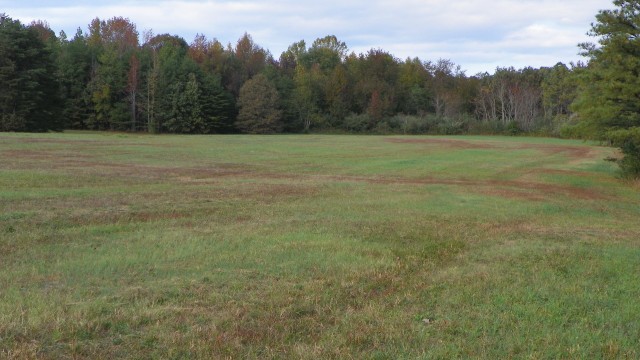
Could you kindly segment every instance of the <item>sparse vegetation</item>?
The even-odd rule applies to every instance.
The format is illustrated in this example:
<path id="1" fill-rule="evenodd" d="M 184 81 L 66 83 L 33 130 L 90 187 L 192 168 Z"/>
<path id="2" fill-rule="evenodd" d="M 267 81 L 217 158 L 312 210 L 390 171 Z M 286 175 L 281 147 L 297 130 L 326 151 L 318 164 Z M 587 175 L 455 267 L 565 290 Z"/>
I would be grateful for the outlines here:
<path id="1" fill-rule="evenodd" d="M 640 285 L 636 279 L 640 266 L 639 184 L 615 179 L 616 165 L 601 159 L 614 156 L 614 149 L 567 140 L 511 137 L 317 136 L 160 136 L 108 133 L 0 134 L 0 358 L 341 358 L 612 358 L 640 357 Z"/>

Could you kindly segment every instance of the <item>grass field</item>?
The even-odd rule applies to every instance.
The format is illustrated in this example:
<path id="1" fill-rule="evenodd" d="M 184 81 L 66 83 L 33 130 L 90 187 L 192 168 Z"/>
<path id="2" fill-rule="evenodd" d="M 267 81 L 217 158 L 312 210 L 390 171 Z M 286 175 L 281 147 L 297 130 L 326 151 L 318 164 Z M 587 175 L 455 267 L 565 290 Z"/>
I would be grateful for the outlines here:
<path id="1" fill-rule="evenodd" d="M 0 134 L 0 358 L 178 358 L 407 359 L 456 358 L 599 359 L 640 358 L 640 185 L 616 178 L 616 165 L 602 160 L 615 150 L 567 140 L 507 137 L 297 136 L 153 136 L 105 133 Z"/>

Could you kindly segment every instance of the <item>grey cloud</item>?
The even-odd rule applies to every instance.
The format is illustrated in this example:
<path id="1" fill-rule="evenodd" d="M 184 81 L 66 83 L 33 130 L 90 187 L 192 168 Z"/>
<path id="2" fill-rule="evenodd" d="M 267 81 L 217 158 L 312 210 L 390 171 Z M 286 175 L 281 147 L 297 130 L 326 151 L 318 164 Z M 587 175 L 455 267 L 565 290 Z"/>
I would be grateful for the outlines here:
<path id="1" fill-rule="evenodd" d="M 276 57 L 292 43 L 304 39 L 309 43 L 318 37 L 334 34 L 347 43 L 351 50 L 362 52 L 372 48 L 382 48 L 399 58 L 416 57 L 432 60 L 447 58 L 459 64 L 470 73 L 494 70 L 496 66 L 550 66 L 559 61 L 567 62 L 578 60 L 576 43 L 587 40 L 586 33 L 598 10 L 611 7 L 611 0 L 498 0 L 489 2 L 478 0 L 447 0 L 299 1 L 287 0 L 253 1 L 186 0 L 144 1 L 108 1 L 96 2 L 76 1 L 19 3 L 0 0 L 0 7 L 11 16 L 26 22 L 36 19 L 46 19 L 55 30 L 75 31 L 78 26 L 84 28 L 93 17 L 126 16 L 137 24 L 140 31 L 151 28 L 157 33 L 170 33 L 182 36 L 190 42 L 198 32 L 227 43 L 234 43 L 245 31 L 250 33 L 258 44 L 270 50 Z"/>

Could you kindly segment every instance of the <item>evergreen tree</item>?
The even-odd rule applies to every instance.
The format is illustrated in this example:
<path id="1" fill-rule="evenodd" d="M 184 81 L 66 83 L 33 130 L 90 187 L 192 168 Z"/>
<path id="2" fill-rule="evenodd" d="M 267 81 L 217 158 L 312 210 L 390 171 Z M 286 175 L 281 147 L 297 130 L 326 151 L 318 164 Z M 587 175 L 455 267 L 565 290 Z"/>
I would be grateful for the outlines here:
<path id="1" fill-rule="evenodd" d="M 60 115 L 58 85 L 55 77 L 56 69 L 53 55 L 40 38 L 37 29 L 26 27 L 17 20 L 13 20 L 4 14 L 0 14 L 0 131 L 35 131 L 62 130 Z"/>
<path id="2" fill-rule="evenodd" d="M 179 127 L 174 124 L 167 127 L 166 122 L 176 118 L 174 112 L 176 102 L 175 98 L 186 81 L 189 73 L 196 71 L 196 65 L 192 62 L 188 65 L 183 64 L 187 58 L 188 44 L 180 37 L 164 34 L 154 36 L 147 40 L 143 48 L 150 54 L 146 58 L 150 63 L 147 67 L 145 93 L 145 103 L 147 126 L 147 130 L 152 133 L 170 131 Z"/>
<path id="3" fill-rule="evenodd" d="M 87 85 L 89 81 L 91 72 L 91 57 L 87 41 L 79 27 L 73 39 L 69 41 L 62 41 L 60 54 L 58 58 L 58 80 L 60 84 L 60 88 L 62 107 L 62 116 L 65 121 L 65 128 L 86 129 L 86 122 L 90 112 L 91 103 Z"/>
<path id="4" fill-rule="evenodd" d="M 187 77 L 186 81 L 172 84 L 171 99 L 172 97 L 172 106 L 169 118 L 165 123 L 167 131 L 175 133 L 202 133 L 207 132 L 202 106 L 200 102 L 201 92 L 198 82 L 194 73 L 189 73 Z"/>
<path id="5" fill-rule="evenodd" d="M 618 7 L 613 10 L 602 10 L 596 17 L 597 21 L 592 27 L 590 35 L 599 38 L 599 46 L 592 44 L 581 44 L 585 55 L 589 57 L 590 61 L 587 69 L 581 73 L 581 87 L 580 95 L 574 105 L 574 110 L 578 112 L 586 136 L 599 138 L 603 138 L 609 129 L 621 129 L 640 126 L 640 54 L 640 1 L 617 0 L 613 3 Z"/>
<path id="6" fill-rule="evenodd" d="M 570 105 L 575 99 L 577 86 L 576 79 L 572 70 L 563 63 L 558 63 L 553 67 L 545 70 L 542 86 L 543 94 L 543 104 L 545 116 L 548 120 L 554 120 L 566 119 L 571 115 Z"/>
<path id="7" fill-rule="evenodd" d="M 640 127 L 640 88 L 640 0 L 614 0 L 616 8 L 612 10 L 602 10 L 596 16 L 597 21 L 592 27 L 590 35 L 599 38 L 599 46 L 592 44 L 581 44 L 585 55 L 590 58 L 589 67 L 582 73 L 580 94 L 573 107 L 580 117 L 581 124 L 579 125 L 584 136 L 612 141 L 623 150 L 627 164 L 640 162 L 640 131 L 636 130 Z M 631 176 L 640 176 L 638 167 L 622 167 Z"/>
<path id="8" fill-rule="evenodd" d="M 201 83 L 200 101 L 205 119 L 205 133 L 230 133 L 235 131 L 234 123 L 235 119 L 235 105 L 233 96 L 227 91 L 223 87 L 221 83 L 220 76 L 216 74 L 202 74 Z"/>

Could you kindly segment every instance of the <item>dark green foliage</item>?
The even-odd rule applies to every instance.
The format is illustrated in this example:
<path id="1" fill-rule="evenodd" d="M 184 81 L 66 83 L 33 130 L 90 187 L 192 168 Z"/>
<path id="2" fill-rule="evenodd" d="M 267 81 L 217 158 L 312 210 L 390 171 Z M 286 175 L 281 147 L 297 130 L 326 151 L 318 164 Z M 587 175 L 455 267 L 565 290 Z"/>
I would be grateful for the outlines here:
<path id="1" fill-rule="evenodd" d="M 148 132 L 197 133 L 227 133 L 233 130 L 234 107 L 233 98 L 222 86 L 218 75 L 205 72 L 192 57 L 188 55 L 189 48 L 186 42 L 181 38 L 164 34 L 153 37 L 143 46 L 142 51 L 145 61 L 142 91 L 143 117 L 147 123 Z"/>
<path id="2" fill-rule="evenodd" d="M 522 133 L 522 129 L 519 126 L 517 122 L 513 121 L 511 122 L 509 122 L 506 127 L 505 132 L 508 135 L 518 135 L 518 134 Z"/>
<path id="3" fill-rule="evenodd" d="M 581 90 L 574 107 L 581 119 L 585 136 L 602 138 L 609 129 L 616 129 L 640 126 L 640 103 L 637 99 L 640 95 L 640 20 L 640 2 L 615 0 L 614 4 L 617 8 L 613 10 L 602 10 L 596 17 L 597 21 L 589 34 L 599 38 L 599 48 L 592 44 L 581 44 L 585 55 L 591 59 L 589 65 L 581 74 Z"/>
<path id="4" fill-rule="evenodd" d="M 353 78 L 358 80 L 353 83 L 354 91 L 353 97 L 354 105 L 353 112 L 360 113 L 368 113 L 370 120 L 368 129 L 373 129 L 385 118 L 396 114 L 396 97 L 399 74 L 399 65 L 397 60 L 390 54 L 380 49 L 372 49 L 366 55 L 362 55 L 348 59 L 347 65 L 352 73 Z"/>
<path id="5" fill-rule="evenodd" d="M 293 95 L 296 93 L 294 78 L 294 74 L 285 67 L 291 65 L 294 63 L 286 64 L 279 63 L 269 65 L 264 69 L 263 73 L 267 78 L 276 88 L 280 97 L 280 105 L 282 112 L 283 131 L 291 133 L 301 132 L 303 126 L 300 121 L 296 100 Z"/>
<path id="6" fill-rule="evenodd" d="M 579 115 L 580 121 L 578 128 L 582 136 L 612 141 L 615 145 L 620 147 L 625 155 L 625 159 L 620 162 L 621 168 L 626 175 L 636 177 L 640 175 L 639 167 L 638 132 L 640 125 L 640 50 L 640 1 L 615 0 L 613 4 L 617 7 L 612 10 L 602 10 L 596 17 L 597 22 L 593 25 L 590 35 L 599 38 L 599 47 L 592 44 L 581 44 L 584 54 L 590 58 L 589 66 L 585 70 L 580 72 L 581 90 L 573 107 Z"/>
<path id="7" fill-rule="evenodd" d="M 552 122 L 555 129 L 569 122 L 572 113 L 570 108 L 577 95 L 578 81 L 575 70 L 582 67 L 573 65 L 571 69 L 562 63 L 558 63 L 553 68 L 547 69 L 543 72 L 542 86 L 544 118 Z"/>
<path id="8" fill-rule="evenodd" d="M 351 114 L 344 119 L 343 126 L 344 129 L 350 132 L 355 132 L 357 133 L 366 131 L 371 121 L 369 115 L 365 114 Z"/>
<path id="9" fill-rule="evenodd" d="M 200 99 L 208 126 L 208 133 L 230 133 L 234 131 L 234 121 L 236 116 L 235 101 L 231 93 L 225 90 L 221 84 L 219 76 L 207 74 L 203 74 L 201 80 L 202 90 Z"/>
<path id="10" fill-rule="evenodd" d="M 65 128 L 82 129 L 87 127 L 86 122 L 91 110 L 91 105 L 90 98 L 86 86 L 89 81 L 91 72 L 91 56 L 87 41 L 81 29 L 79 29 L 71 41 L 62 41 L 60 54 L 58 58 L 58 76 L 60 85 L 62 106 L 62 117 L 65 121 Z"/>
<path id="11" fill-rule="evenodd" d="M 131 77 L 132 64 L 134 64 L 138 47 L 138 33 L 135 25 L 127 19 L 119 17 L 115 17 L 106 21 L 102 21 L 97 18 L 92 21 L 88 41 L 93 57 L 93 69 L 91 78 L 88 86 L 93 107 L 93 111 L 87 122 L 89 128 L 104 130 L 129 130 L 135 127 L 136 116 L 134 111 L 130 111 L 130 107 L 135 107 L 137 80 Z"/>
<path id="12" fill-rule="evenodd" d="M 449 60 L 440 60 L 436 63 L 424 62 L 417 58 L 401 61 L 381 49 L 373 49 L 363 54 L 348 53 L 346 44 L 333 35 L 317 38 L 308 49 L 304 41 L 295 43 L 275 61 L 269 52 L 256 44 L 248 33 L 242 36 L 234 46 L 224 46 L 216 39 L 210 40 L 199 34 L 190 45 L 179 36 L 144 34 L 144 44 L 139 44 L 137 27 L 126 18 L 115 17 L 107 20 L 93 19 L 85 34 L 79 29 L 71 41 L 64 35 L 58 40 L 45 22 L 35 22 L 30 26 L 56 62 L 48 74 L 55 74 L 54 84 L 46 89 L 59 93 L 60 100 L 54 103 L 61 105 L 65 128 L 184 133 L 227 133 L 237 131 L 300 132 L 341 130 L 378 133 L 404 131 L 419 133 L 458 133 L 496 120 L 495 114 L 472 117 L 477 112 L 482 81 L 476 77 L 469 77 Z M 258 75 L 264 75 L 277 91 L 279 120 L 267 129 L 254 129 L 244 126 L 246 118 L 238 118 L 236 104 L 240 99 L 240 89 Z M 8 111 L 3 117 L 4 128 L 23 129 L 25 120 L 36 121 L 33 117 Z M 428 126 L 420 120 L 410 122 L 416 126 L 396 126 L 402 122 L 390 120 L 401 113 L 429 119 Z M 6 74 L 16 75 L 10 64 L 3 68 Z"/>
<path id="13" fill-rule="evenodd" d="M 633 128 L 609 131 L 606 136 L 611 141 L 614 146 L 619 146 L 625 156 L 619 163 L 623 176 L 633 178 L 640 178 L 640 127 L 631 127 Z"/>
<path id="14" fill-rule="evenodd" d="M 89 128 L 103 130 L 126 130 L 129 128 L 128 119 L 128 107 L 125 102 L 126 72 L 125 63 L 113 49 L 105 49 L 97 58 L 98 67 L 95 72 L 95 75 L 89 85 L 94 113 L 88 121 Z"/>
<path id="15" fill-rule="evenodd" d="M 311 47 L 308 51 L 302 53 L 299 61 L 302 66 L 309 68 L 315 65 L 319 66 L 321 70 L 326 73 L 331 71 L 338 66 L 346 55 L 348 49 L 345 43 L 340 41 L 335 36 L 331 35 L 323 38 L 319 38 L 314 41 Z"/>
<path id="16" fill-rule="evenodd" d="M 179 94 L 180 89 L 184 87 L 184 83 L 188 80 L 187 76 L 190 72 L 195 71 L 195 63 L 186 63 L 188 46 L 182 38 L 165 34 L 156 36 L 144 46 L 147 51 L 151 52 L 149 70 L 147 77 L 147 124 L 149 132 L 162 132 L 171 131 L 171 128 L 181 128 L 172 124 L 170 129 L 165 123 L 171 124 L 171 119 L 176 117 L 176 111 L 180 111 L 179 102 L 175 99 Z"/>
<path id="17" fill-rule="evenodd" d="M 170 87 L 167 101 L 171 100 L 171 107 L 163 127 L 165 131 L 173 133 L 222 133 L 231 131 L 231 99 L 226 94 L 216 79 L 207 78 L 194 67 L 193 71 L 179 78 Z"/>
<path id="18" fill-rule="evenodd" d="M 236 123 L 236 127 L 242 131 L 247 133 L 262 134 L 276 133 L 282 131 L 283 125 L 281 119 L 282 113 L 279 103 L 279 95 L 274 85 L 263 75 L 259 74 L 245 83 L 240 90 L 240 94 L 238 100 L 239 112 Z"/>
<path id="19" fill-rule="evenodd" d="M 200 102 L 201 92 L 199 85 L 194 74 L 190 73 L 185 80 L 172 84 L 170 89 L 172 104 L 170 114 L 168 120 L 163 124 L 169 132 L 178 133 L 201 133 L 205 132 L 207 127 L 204 119 L 202 106 Z"/>
<path id="20" fill-rule="evenodd" d="M 433 89 L 428 85 L 432 83 L 432 75 L 429 69 L 431 64 L 422 62 L 419 58 L 409 59 L 400 64 L 399 87 L 399 94 L 398 104 L 399 110 L 406 114 L 418 115 L 422 115 L 428 112 L 434 112 L 433 105 Z"/>
<path id="21" fill-rule="evenodd" d="M 58 83 L 55 78 L 55 64 L 52 52 L 39 37 L 39 33 L 36 29 L 27 27 L 3 14 L 0 14 L 0 131 L 35 131 L 62 130 L 62 124 L 60 118 L 60 106 L 58 90 Z"/>

